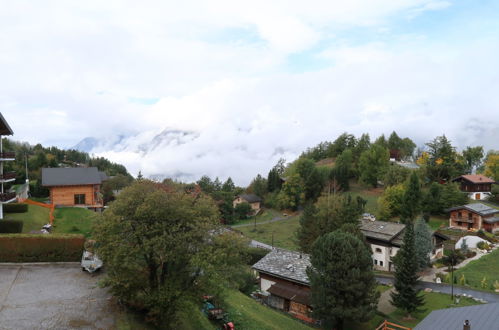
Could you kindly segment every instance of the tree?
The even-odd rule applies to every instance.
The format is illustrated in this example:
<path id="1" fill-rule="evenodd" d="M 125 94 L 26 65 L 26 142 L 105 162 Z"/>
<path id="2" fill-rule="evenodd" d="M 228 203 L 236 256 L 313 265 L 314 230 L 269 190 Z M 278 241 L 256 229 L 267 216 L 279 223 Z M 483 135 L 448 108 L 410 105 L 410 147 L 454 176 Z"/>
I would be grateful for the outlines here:
<path id="1" fill-rule="evenodd" d="M 296 210 L 301 203 L 304 199 L 304 195 L 301 180 L 299 174 L 293 174 L 287 178 L 286 182 L 283 184 L 282 188 L 277 197 L 278 204 L 281 209 L 287 209 Z"/>
<path id="2" fill-rule="evenodd" d="M 422 209 L 425 214 L 430 214 L 435 215 L 440 214 L 443 210 L 441 198 L 442 191 L 442 187 L 439 183 L 433 182 L 430 186 L 428 190 L 423 196 L 422 205 Z"/>
<path id="3" fill-rule="evenodd" d="M 377 200 L 378 206 L 378 217 L 382 220 L 388 220 L 394 217 L 401 215 L 404 202 L 405 189 L 403 185 L 399 184 L 400 185 L 390 186 L 385 189 L 381 197 Z"/>
<path id="4" fill-rule="evenodd" d="M 196 183 L 198 184 L 202 191 L 208 194 L 214 193 L 215 189 L 213 182 L 208 175 L 203 175 Z"/>
<path id="5" fill-rule="evenodd" d="M 427 176 L 433 181 L 448 180 L 456 176 L 459 172 L 456 157 L 455 147 L 453 147 L 450 141 L 443 135 L 436 138 L 430 142 L 426 143 L 428 150 L 428 160 L 426 164 Z"/>
<path id="6" fill-rule="evenodd" d="M 314 202 L 318 197 L 320 195 L 325 183 L 313 160 L 305 158 L 299 158 L 294 165 L 296 169 L 296 173 L 300 176 L 303 188 L 304 195 L 305 201 L 309 201 Z"/>
<path id="7" fill-rule="evenodd" d="M 391 293 L 391 303 L 395 306 L 407 312 L 409 319 L 412 313 L 419 310 L 417 309 L 424 304 L 424 297 L 418 294 L 421 292 L 416 288 L 418 277 L 417 273 L 418 269 L 418 263 L 416 258 L 414 258 L 415 252 L 415 248 L 414 231 L 412 223 L 409 222 L 406 226 L 402 245 L 394 259 L 395 270 L 394 287 L 396 291 Z"/>
<path id="8" fill-rule="evenodd" d="M 389 137 L 388 141 L 387 142 L 389 151 L 390 150 L 395 150 L 399 152 L 400 152 L 403 143 L 401 138 L 399 137 L 395 131 L 393 131 Z"/>
<path id="9" fill-rule="evenodd" d="M 470 147 L 469 146 L 464 150 L 463 151 L 463 157 L 465 161 L 465 172 L 469 174 L 473 173 L 473 169 L 479 168 L 481 166 L 484 155 L 483 147 L 482 146 Z"/>
<path id="10" fill-rule="evenodd" d="M 344 320 L 352 320 L 367 321 L 372 317 L 376 310 L 379 294 L 376 290 L 376 282 L 372 268 L 371 253 L 365 244 L 352 234 L 340 231 L 336 231 L 320 237 L 313 245 L 311 257 L 311 266 L 306 269 L 310 282 L 312 297 L 313 315 L 318 319 L 322 320 L 324 328 L 330 328 L 343 329 Z"/>
<path id="11" fill-rule="evenodd" d="M 353 154 L 351 149 L 346 149 L 337 157 L 334 168 L 332 172 L 333 178 L 336 179 L 342 190 L 345 191 L 349 190 L 349 180 L 353 171 Z"/>
<path id="12" fill-rule="evenodd" d="M 362 153 L 360 157 L 359 162 L 360 181 L 364 183 L 372 186 L 377 188 L 378 181 L 383 175 L 388 166 L 389 162 L 389 153 L 387 149 L 383 147 L 378 144 L 375 144 L 370 147 L 370 149 Z"/>
<path id="13" fill-rule="evenodd" d="M 242 220 L 247 218 L 249 213 L 251 213 L 252 209 L 250 204 L 246 202 L 243 202 L 238 204 L 234 207 L 234 211 L 236 218 Z"/>
<path id="14" fill-rule="evenodd" d="M 334 231 L 338 229 L 343 225 L 347 223 L 351 223 L 358 224 L 358 220 L 363 211 L 364 204 L 364 200 L 352 200 L 350 195 L 337 195 L 321 196 L 314 206 L 308 206 L 305 211 L 300 220 L 300 226 L 297 231 L 297 237 L 301 250 L 308 253 L 311 250 L 312 244 L 320 235 Z"/>
<path id="15" fill-rule="evenodd" d="M 441 205 L 443 210 L 451 207 L 466 204 L 468 199 L 466 193 L 462 192 L 459 187 L 458 183 L 449 183 L 442 185 L 441 197 L 440 202 L 441 200 Z"/>
<path id="16" fill-rule="evenodd" d="M 330 146 L 328 153 L 329 157 L 336 157 L 341 154 L 344 150 L 349 149 L 347 148 L 351 149 L 355 148 L 356 142 L 356 140 L 354 136 L 345 132 L 345 133 L 341 134 Z"/>
<path id="17" fill-rule="evenodd" d="M 252 181 L 246 190 L 248 193 L 252 193 L 258 196 L 262 197 L 266 195 L 267 191 L 267 186 L 268 184 L 267 179 L 263 178 L 259 173 Z"/>
<path id="18" fill-rule="evenodd" d="M 487 157 L 485 161 L 485 165 L 484 174 L 489 177 L 493 178 L 495 181 L 499 181 L 499 151 L 489 151 L 487 155 Z"/>
<path id="19" fill-rule="evenodd" d="M 383 178 L 383 182 L 385 186 L 391 186 L 395 185 L 400 184 L 406 181 L 410 174 L 410 170 L 404 167 L 400 166 L 396 164 L 391 164 L 386 172 Z"/>
<path id="20" fill-rule="evenodd" d="M 229 192 L 233 192 L 235 189 L 235 185 L 231 178 L 229 176 L 228 178 L 223 184 L 221 188 L 222 191 Z"/>
<path id="21" fill-rule="evenodd" d="M 122 192 L 110 206 L 96 226 L 94 232 L 94 237 L 99 243 L 97 251 L 106 265 L 106 277 L 105 284 L 110 287 L 112 293 L 125 303 L 146 311 L 149 317 L 168 327 L 175 325 L 177 312 L 187 302 L 197 300 L 199 296 L 216 287 L 221 274 L 213 275 L 210 270 L 217 264 L 216 254 L 212 258 L 204 253 L 210 245 L 210 231 L 215 229 L 219 219 L 218 211 L 212 199 L 199 193 L 191 193 L 179 192 L 167 186 L 147 180 L 141 180 L 126 188 Z"/>
<path id="22" fill-rule="evenodd" d="M 419 180 L 417 175 L 415 171 L 413 171 L 406 186 L 403 199 L 402 214 L 404 218 L 409 220 L 412 222 L 416 215 L 420 213 L 421 209 L 421 203 L 422 195 Z"/>
<path id="23" fill-rule="evenodd" d="M 430 255 L 433 248 L 432 239 L 432 234 L 429 227 L 423 218 L 419 218 L 416 222 L 414 230 L 415 232 L 415 256 L 420 270 L 425 269 L 430 263 Z"/>
<path id="24" fill-rule="evenodd" d="M 400 154 L 400 155 L 403 159 L 407 159 L 412 157 L 413 156 L 416 145 L 411 139 L 406 137 L 407 138 L 402 139 Z"/>

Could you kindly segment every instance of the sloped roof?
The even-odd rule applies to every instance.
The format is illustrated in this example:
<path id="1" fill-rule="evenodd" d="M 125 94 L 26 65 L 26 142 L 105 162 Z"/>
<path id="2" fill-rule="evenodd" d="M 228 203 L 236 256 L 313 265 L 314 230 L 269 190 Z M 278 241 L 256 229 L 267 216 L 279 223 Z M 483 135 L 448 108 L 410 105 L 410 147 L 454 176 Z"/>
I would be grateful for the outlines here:
<path id="1" fill-rule="evenodd" d="M 296 285 L 291 284 L 284 282 L 279 282 L 272 285 L 267 291 L 272 294 L 280 297 L 306 305 L 310 305 L 310 293 L 308 290 L 304 290 Z"/>
<path id="2" fill-rule="evenodd" d="M 436 329 L 443 330 L 448 330 L 463 329 L 463 324 L 465 320 L 470 320 L 471 329 L 498 329 L 499 321 L 499 303 L 490 303 L 488 304 L 437 310 L 433 311 L 416 326 L 413 330 L 432 330 Z"/>
<path id="3" fill-rule="evenodd" d="M 405 228 L 404 224 L 395 223 L 393 222 L 379 221 L 361 220 L 361 225 L 360 229 L 363 234 L 368 238 L 376 239 L 387 242 L 391 242 L 399 236 Z"/>
<path id="4" fill-rule="evenodd" d="M 480 174 L 472 174 L 468 175 L 462 175 L 452 180 L 453 181 L 457 181 L 461 179 L 464 179 L 470 182 L 475 184 L 486 183 L 497 183 L 492 179 L 490 178 Z"/>
<path id="5" fill-rule="evenodd" d="M 309 280 L 306 271 L 307 267 L 311 265 L 309 255 L 297 252 L 281 249 L 274 249 L 255 264 L 253 265 L 253 269 L 281 278 L 296 282 L 302 284 L 309 285 Z"/>
<path id="6" fill-rule="evenodd" d="M 261 202 L 263 200 L 260 197 L 254 194 L 243 194 L 238 196 L 242 199 L 243 199 L 249 203 Z"/>
<path id="7" fill-rule="evenodd" d="M 467 210 L 478 214 L 482 216 L 492 215 L 496 213 L 499 213 L 499 210 L 482 203 L 472 203 L 464 205 L 455 207 L 454 207 L 447 210 L 449 212 L 462 209 L 466 209 Z"/>
<path id="8" fill-rule="evenodd" d="M 0 114 L 0 135 L 13 135 L 13 131 L 1 113 Z"/>
<path id="9" fill-rule="evenodd" d="M 42 186 L 56 186 L 79 185 L 97 184 L 101 184 L 104 176 L 107 178 L 103 172 L 99 172 L 96 167 L 92 167 L 84 168 L 79 167 L 77 168 L 42 168 Z"/>

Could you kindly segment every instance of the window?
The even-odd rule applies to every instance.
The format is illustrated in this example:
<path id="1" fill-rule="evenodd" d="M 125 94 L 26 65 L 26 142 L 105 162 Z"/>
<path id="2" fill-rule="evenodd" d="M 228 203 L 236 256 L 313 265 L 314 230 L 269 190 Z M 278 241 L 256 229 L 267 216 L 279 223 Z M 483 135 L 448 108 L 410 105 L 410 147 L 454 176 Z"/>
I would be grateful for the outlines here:
<path id="1" fill-rule="evenodd" d="M 382 252 L 381 248 L 376 248 L 375 251 L 377 253 L 382 253 Z"/>
<path id="2" fill-rule="evenodd" d="M 85 204 L 85 194 L 75 194 L 74 197 L 74 204 L 78 205 Z"/>
<path id="3" fill-rule="evenodd" d="M 377 261 L 378 260 L 374 259 L 374 264 L 377 265 Z"/>
<path id="4" fill-rule="evenodd" d="M 380 266 L 383 266 L 383 261 L 380 261 Z"/>
<path id="5" fill-rule="evenodd" d="M 472 214 L 470 213 L 468 213 L 468 220 L 472 220 Z"/>
<path id="6" fill-rule="evenodd" d="M 462 218 L 462 213 L 460 212 L 458 212 L 458 218 Z"/>

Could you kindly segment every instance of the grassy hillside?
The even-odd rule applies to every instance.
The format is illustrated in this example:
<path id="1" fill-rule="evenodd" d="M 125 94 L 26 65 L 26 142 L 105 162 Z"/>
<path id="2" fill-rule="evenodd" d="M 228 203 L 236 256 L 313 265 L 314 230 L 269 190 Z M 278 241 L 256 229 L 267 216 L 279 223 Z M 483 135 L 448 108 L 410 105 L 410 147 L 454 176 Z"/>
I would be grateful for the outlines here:
<path id="1" fill-rule="evenodd" d="M 492 286 L 495 280 L 499 282 L 499 248 L 489 254 L 484 256 L 477 260 L 472 261 L 464 267 L 454 272 L 454 276 L 459 280 L 463 274 L 465 278 L 467 285 L 477 288 L 487 290 L 493 291 L 494 289 Z M 481 281 L 485 278 L 487 283 L 486 287 L 482 288 L 481 285 Z"/>
<path id="2" fill-rule="evenodd" d="M 366 203 L 365 211 L 376 215 L 378 206 L 377 202 L 378 198 L 382 195 L 384 189 L 380 188 L 367 188 L 358 183 L 354 182 L 350 182 L 350 189 L 348 192 L 354 197 L 359 196 L 367 200 L 367 205 Z"/>
<path id="3" fill-rule="evenodd" d="M 299 217 L 297 216 L 288 219 L 265 224 L 260 224 L 256 226 L 256 232 L 253 226 L 235 228 L 242 232 L 247 237 L 271 245 L 273 240 L 274 246 L 291 250 L 297 250 L 298 247 L 294 239 L 295 233 L 299 226 Z"/>
<path id="4" fill-rule="evenodd" d="M 24 213 L 9 213 L 5 214 L 5 219 L 14 220 L 19 220 L 23 221 L 23 233 L 28 233 L 35 230 L 37 231 L 41 230 L 42 226 L 49 222 L 49 210 L 50 209 L 35 205 L 28 205 L 28 212 Z"/>
<path id="5" fill-rule="evenodd" d="M 82 208 L 59 208 L 55 210 L 54 229 L 54 233 L 69 233 L 82 234 L 88 237 L 91 235 L 91 230 L 93 224 L 100 215 L 92 211 Z"/>

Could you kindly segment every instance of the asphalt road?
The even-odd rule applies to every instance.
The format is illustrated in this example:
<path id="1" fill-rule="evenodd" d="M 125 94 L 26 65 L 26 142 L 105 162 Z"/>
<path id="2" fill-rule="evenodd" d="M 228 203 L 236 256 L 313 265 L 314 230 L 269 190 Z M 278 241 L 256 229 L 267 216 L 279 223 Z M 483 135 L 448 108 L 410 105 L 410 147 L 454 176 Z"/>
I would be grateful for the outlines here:
<path id="1" fill-rule="evenodd" d="M 49 264 L 36 265 L 32 264 L 0 264 L 0 329 L 112 329 L 115 324 L 115 306 L 106 290 L 98 287 L 97 282 L 100 276 L 94 276 L 82 271 L 78 263 L 62 264 Z"/>

